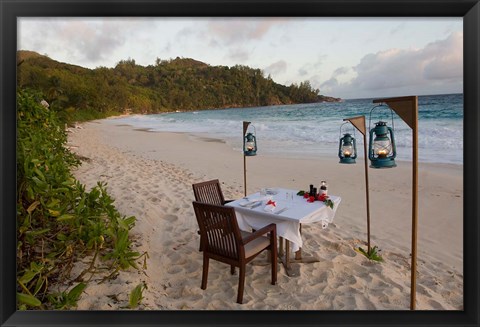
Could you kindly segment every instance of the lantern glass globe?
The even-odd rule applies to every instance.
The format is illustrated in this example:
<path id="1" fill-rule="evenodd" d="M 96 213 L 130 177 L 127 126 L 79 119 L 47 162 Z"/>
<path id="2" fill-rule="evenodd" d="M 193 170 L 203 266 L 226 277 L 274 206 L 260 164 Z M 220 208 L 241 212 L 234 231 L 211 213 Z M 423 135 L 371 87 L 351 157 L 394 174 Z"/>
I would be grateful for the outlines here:
<path id="1" fill-rule="evenodd" d="M 373 148 L 374 152 L 378 157 L 383 158 L 387 157 L 392 151 L 392 145 L 390 139 L 386 138 L 387 139 L 379 140 L 375 140 L 373 144 Z"/>
<path id="2" fill-rule="evenodd" d="M 344 157 L 349 157 L 354 156 L 354 149 L 352 144 L 348 144 L 350 145 L 343 145 L 341 149 Z"/>

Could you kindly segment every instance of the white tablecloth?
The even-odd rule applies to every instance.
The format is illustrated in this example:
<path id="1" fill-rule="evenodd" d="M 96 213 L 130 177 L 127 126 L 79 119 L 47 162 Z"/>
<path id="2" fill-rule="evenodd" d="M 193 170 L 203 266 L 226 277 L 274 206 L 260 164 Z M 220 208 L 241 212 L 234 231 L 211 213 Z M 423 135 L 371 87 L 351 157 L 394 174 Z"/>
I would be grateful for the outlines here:
<path id="1" fill-rule="evenodd" d="M 299 191 L 287 189 L 276 188 L 277 194 L 268 196 L 262 195 L 258 192 L 247 196 L 248 200 L 240 199 L 234 201 L 226 204 L 235 208 L 238 223 L 240 229 L 246 231 L 257 230 L 271 223 L 276 223 L 277 235 L 283 237 L 292 243 L 292 251 L 298 251 L 303 245 L 300 229 L 300 224 L 305 224 L 317 222 L 321 222 L 324 229 L 332 222 L 341 199 L 340 197 L 331 195 L 330 198 L 334 203 L 334 209 L 327 207 L 322 201 L 317 201 L 310 203 L 302 196 L 295 195 Z M 240 205 L 256 199 L 263 199 L 261 206 L 251 209 Z M 269 196 L 276 202 L 277 206 L 274 212 L 268 212 L 264 209 L 268 200 Z M 288 209 L 278 214 L 274 214 L 286 207 Z"/>

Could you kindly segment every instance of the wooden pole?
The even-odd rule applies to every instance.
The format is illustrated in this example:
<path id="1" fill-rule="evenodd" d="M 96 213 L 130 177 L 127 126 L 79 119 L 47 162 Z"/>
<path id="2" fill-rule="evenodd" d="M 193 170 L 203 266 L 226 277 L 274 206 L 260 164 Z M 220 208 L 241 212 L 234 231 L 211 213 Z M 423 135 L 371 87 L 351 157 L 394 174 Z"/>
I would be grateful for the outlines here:
<path id="1" fill-rule="evenodd" d="M 365 169 L 366 191 L 366 197 L 367 219 L 367 241 L 368 253 L 370 253 L 371 246 L 370 239 L 370 217 L 369 194 L 369 187 L 368 164 L 368 157 L 366 143 L 366 125 L 365 116 L 359 116 L 357 117 L 347 118 L 343 121 L 348 121 L 363 135 L 364 143 L 364 155 Z"/>
<path id="2" fill-rule="evenodd" d="M 246 179 L 246 157 L 244 153 L 243 157 L 244 169 L 244 196 L 247 196 L 247 187 L 246 182 L 247 184 Z"/>
<path id="3" fill-rule="evenodd" d="M 244 196 L 247 196 L 247 191 L 246 172 L 246 164 L 245 145 L 245 135 L 247 130 L 250 123 L 251 122 L 243 121 L 243 136 L 242 134 L 243 142 L 243 146 L 242 151 L 243 155 L 244 167 Z"/>
<path id="4" fill-rule="evenodd" d="M 412 138 L 412 252 L 411 275 L 411 304 L 410 309 L 415 311 L 416 305 L 416 277 L 417 255 L 417 239 L 418 217 L 418 98 L 415 97 L 412 113 L 413 117 Z"/>
<path id="5" fill-rule="evenodd" d="M 369 197 L 369 187 L 368 166 L 368 159 L 366 143 L 366 136 L 367 135 L 363 134 L 364 142 L 364 154 L 365 170 L 366 190 L 366 198 L 367 218 L 367 233 L 368 241 L 367 239 L 368 252 L 366 252 L 370 254 L 371 247 L 370 238 L 370 218 Z"/>
<path id="6" fill-rule="evenodd" d="M 418 96 L 407 96 L 405 97 L 401 97 L 382 99 L 377 99 L 372 102 L 377 103 L 383 102 L 393 109 L 412 130 L 412 236 L 411 245 L 412 249 L 411 258 L 411 283 L 410 306 L 411 311 L 416 309 L 416 277 L 417 255 L 417 244 L 418 212 Z"/>

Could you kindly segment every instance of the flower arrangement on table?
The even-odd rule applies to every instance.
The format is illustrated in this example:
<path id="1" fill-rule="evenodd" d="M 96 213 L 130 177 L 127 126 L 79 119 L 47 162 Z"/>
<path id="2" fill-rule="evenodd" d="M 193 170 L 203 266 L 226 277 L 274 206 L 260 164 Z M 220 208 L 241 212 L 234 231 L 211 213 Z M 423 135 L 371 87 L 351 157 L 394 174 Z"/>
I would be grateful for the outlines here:
<path id="1" fill-rule="evenodd" d="M 315 196 L 308 194 L 310 193 L 302 190 L 301 190 L 296 194 L 299 196 L 303 196 L 306 200 L 307 198 L 307 202 L 313 203 L 315 201 L 322 201 L 324 204 L 332 209 L 334 208 L 334 203 L 327 194 L 316 194 Z"/>

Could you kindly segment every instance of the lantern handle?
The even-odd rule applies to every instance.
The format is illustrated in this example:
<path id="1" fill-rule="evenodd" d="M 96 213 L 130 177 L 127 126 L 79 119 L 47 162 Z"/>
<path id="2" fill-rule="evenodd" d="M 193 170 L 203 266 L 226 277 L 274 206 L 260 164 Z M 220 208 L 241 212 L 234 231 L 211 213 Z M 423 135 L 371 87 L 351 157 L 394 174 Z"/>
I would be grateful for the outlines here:
<path id="1" fill-rule="evenodd" d="M 245 130 L 244 136 L 246 136 L 248 133 L 248 129 L 251 127 L 253 127 L 254 131 L 254 135 L 256 136 L 256 129 L 254 125 L 250 123 Z"/>
<path id="2" fill-rule="evenodd" d="M 343 125 L 347 124 L 351 124 L 351 122 L 349 121 L 344 122 L 342 125 L 341 123 L 340 130 L 340 137 L 338 138 L 342 138 L 342 129 Z M 355 137 L 355 129 L 352 125 L 353 133 L 354 139 Z"/>
<path id="3" fill-rule="evenodd" d="M 388 107 L 386 108 L 390 109 L 392 118 L 392 127 L 394 130 L 394 123 L 393 114 L 393 110 L 385 103 L 380 103 L 380 104 L 373 107 L 370 112 L 369 121 L 369 131 L 371 128 L 371 115 L 373 110 L 379 107 Z"/>

